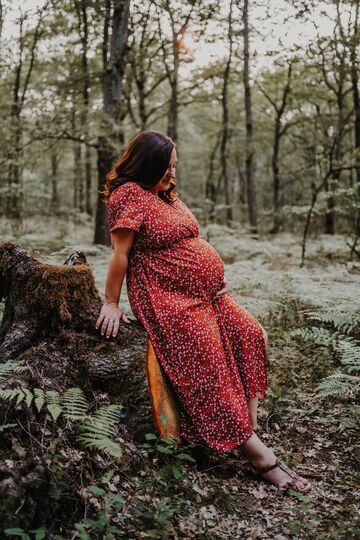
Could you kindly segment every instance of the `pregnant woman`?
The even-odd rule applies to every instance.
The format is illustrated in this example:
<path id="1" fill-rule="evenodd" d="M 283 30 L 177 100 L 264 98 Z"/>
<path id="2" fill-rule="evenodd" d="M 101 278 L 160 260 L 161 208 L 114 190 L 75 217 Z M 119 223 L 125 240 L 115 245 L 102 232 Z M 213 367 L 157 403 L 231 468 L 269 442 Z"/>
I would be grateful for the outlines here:
<path id="1" fill-rule="evenodd" d="M 107 176 L 104 193 L 107 205 L 113 252 L 110 260 L 105 290 L 105 300 L 95 326 L 108 338 L 117 335 L 120 321 L 130 322 L 119 306 L 121 289 L 125 274 L 129 301 L 134 314 L 146 329 L 157 357 L 171 383 L 181 405 L 181 436 L 189 442 L 206 445 L 222 453 L 239 446 L 251 460 L 251 469 L 256 476 L 272 483 L 282 490 L 291 488 L 304 492 L 310 489 L 310 483 L 290 469 L 255 434 L 258 398 L 266 399 L 267 367 L 265 332 L 255 318 L 238 304 L 226 288 L 223 262 L 213 247 L 199 235 L 198 222 L 188 208 L 174 192 L 175 184 L 176 148 L 173 140 L 159 132 L 147 129 L 133 137 L 121 158 Z"/>

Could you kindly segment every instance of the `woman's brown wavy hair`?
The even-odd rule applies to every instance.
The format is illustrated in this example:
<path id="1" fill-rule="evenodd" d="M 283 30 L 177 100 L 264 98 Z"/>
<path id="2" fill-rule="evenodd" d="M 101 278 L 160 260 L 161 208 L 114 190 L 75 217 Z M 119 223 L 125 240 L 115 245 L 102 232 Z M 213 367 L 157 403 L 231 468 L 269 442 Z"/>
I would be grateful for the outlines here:
<path id="1" fill-rule="evenodd" d="M 124 152 L 114 166 L 106 176 L 106 181 L 104 186 L 104 190 L 99 192 L 105 196 L 104 202 L 107 204 L 110 194 L 118 187 L 128 182 L 133 182 L 138 184 L 145 189 L 149 189 L 158 183 L 165 174 L 168 167 L 172 151 L 176 146 L 173 140 L 163 133 L 153 130 L 145 130 L 135 135 L 129 142 Z M 170 203 L 178 197 L 174 190 L 177 184 L 171 180 L 170 187 L 165 191 L 159 191 L 159 196 L 166 202 Z"/>

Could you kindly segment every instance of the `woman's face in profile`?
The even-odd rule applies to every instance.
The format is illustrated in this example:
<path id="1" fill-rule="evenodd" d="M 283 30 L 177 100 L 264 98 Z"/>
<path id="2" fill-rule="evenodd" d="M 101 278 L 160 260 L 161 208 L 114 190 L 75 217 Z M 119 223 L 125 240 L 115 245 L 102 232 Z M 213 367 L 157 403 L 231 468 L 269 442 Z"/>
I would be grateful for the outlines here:
<path id="1" fill-rule="evenodd" d="M 170 186 L 170 182 L 176 178 L 176 167 L 177 157 L 176 150 L 177 149 L 173 148 L 170 158 L 169 165 L 164 175 L 161 179 L 156 185 L 151 188 L 151 191 L 157 193 L 157 191 L 166 191 Z"/>

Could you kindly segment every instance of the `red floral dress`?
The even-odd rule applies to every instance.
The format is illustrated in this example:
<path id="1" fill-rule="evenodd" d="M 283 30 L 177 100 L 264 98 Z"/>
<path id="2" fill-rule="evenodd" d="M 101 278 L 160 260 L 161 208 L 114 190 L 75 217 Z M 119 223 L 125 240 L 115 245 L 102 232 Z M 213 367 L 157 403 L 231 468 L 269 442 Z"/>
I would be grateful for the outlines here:
<path id="1" fill-rule="evenodd" d="M 247 398 L 258 397 L 265 399 L 267 384 L 267 362 L 265 341 L 261 326 L 255 318 L 237 303 L 229 292 L 215 299 L 216 294 L 224 285 L 224 265 L 218 253 L 204 238 L 199 237 L 199 226 L 195 217 L 180 199 L 168 204 L 157 195 L 133 182 L 128 182 L 113 191 L 109 198 L 108 211 L 110 230 L 125 227 L 137 231 L 129 259 L 126 280 L 129 301 L 134 314 L 146 329 L 158 359 L 169 379 L 181 405 L 181 436 L 189 442 L 206 445 L 220 452 L 225 452 L 245 442 L 253 433 L 247 406 Z"/>

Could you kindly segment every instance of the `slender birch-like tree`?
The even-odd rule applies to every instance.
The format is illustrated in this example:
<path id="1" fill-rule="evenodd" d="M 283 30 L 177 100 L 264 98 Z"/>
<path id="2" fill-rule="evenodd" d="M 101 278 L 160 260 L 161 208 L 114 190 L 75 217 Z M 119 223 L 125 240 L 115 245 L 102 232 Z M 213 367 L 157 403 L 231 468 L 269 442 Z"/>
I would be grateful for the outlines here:
<path id="1" fill-rule="evenodd" d="M 231 65 L 233 50 L 232 14 L 233 12 L 233 0 L 230 0 L 229 14 L 228 19 L 228 35 L 229 51 L 227 61 L 225 67 L 223 80 L 222 99 L 222 115 L 223 121 L 221 142 L 220 149 L 221 163 L 224 186 L 225 202 L 227 206 L 226 215 L 227 223 L 229 226 L 232 219 L 232 210 L 230 192 L 231 187 L 230 182 L 228 164 L 227 150 L 229 134 L 228 119 L 229 115 L 228 106 L 228 92 L 229 80 Z"/>
<path id="2" fill-rule="evenodd" d="M 244 46 L 244 67 L 243 74 L 245 101 L 246 145 L 246 172 L 247 194 L 249 221 L 250 229 L 251 233 L 257 234 L 257 213 L 256 198 L 255 183 L 253 171 L 254 154 L 253 133 L 252 104 L 252 99 L 250 81 L 250 49 L 249 8 L 249 4 L 248 0 L 244 0 L 243 5 L 243 24 Z"/>

